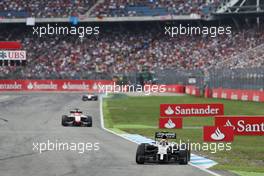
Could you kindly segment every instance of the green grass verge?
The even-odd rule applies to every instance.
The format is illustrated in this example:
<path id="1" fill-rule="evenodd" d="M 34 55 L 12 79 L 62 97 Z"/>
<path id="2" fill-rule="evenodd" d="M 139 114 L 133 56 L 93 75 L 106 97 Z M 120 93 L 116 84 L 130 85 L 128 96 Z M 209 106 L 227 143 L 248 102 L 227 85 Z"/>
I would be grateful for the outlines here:
<path id="1" fill-rule="evenodd" d="M 115 95 L 104 100 L 103 106 L 104 110 L 105 126 L 116 131 L 139 134 L 153 138 L 154 132 L 158 130 L 159 109 L 159 105 L 163 103 L 173 104 L 176 103 L 223 103 L 225 106 L 225 115 L 264 115 L 264 106 L 262 103 L 235 101 L 212 99 L 208 99 L 190 96 L 163 96 L 165 97 L 157 96 L 135 97 L 130 97 L 122 95 Z M 248 172 L 259 172 L 264 173 L 264 136 L 235 136 L 235 140 L 232 144 L 232 150 L 228 152 L 226 151 L 219 151 L 216 153 L 211 153 L 214 151 L 206 152 L 198 152 L 208 156 L 219 163 L 213 169 L 226 170 L 230 170 Z M 168 130 L 171 131 L 175 131 L 180 139 L 184 141 L 198 142 L 203 143 L 202 134 L 202 129 L 195 129 Z M 213 119 L 209 117 L 186 117 L 183 122 L 185 127 L 187 126 L 192 127 L 200 127 L 206 125 L 214 125 Z"/>
<path id="2" fill-rule="evenodd" d="M 263 176 L 263 173 L 250 172 L 240 171 L 232 171 L 232 172 L 242 176 Z"/>

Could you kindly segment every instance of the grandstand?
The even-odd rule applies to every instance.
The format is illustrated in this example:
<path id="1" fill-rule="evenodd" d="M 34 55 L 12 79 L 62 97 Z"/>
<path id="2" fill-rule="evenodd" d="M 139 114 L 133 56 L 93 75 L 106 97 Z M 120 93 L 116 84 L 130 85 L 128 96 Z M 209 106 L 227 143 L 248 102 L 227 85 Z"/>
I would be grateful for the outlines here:
<path id="1" fill-rule="evenodd" d="M 96 0 L 73 0 L 61 1 L 63 0 L 49 1 L 46 0 L 42 1 L 37 1 L 33 0 L 29 1 L 17 1 L 4 0 L 0 2 L 0 16 L 7 18 L 15 18 L 36 17 L 40 18 L 61 17 L 67 17 L 70 15 L 84 15 L 91 8 L 95 5 L 92 11 L 91 16 L 153 16 L 175 14 L 177 15 L 182 14 L 189 14 L 194 13 L 203 14 L 207 14 L 211 11 L 215 10 L 218 5 L 219 5 L 221 0 L 213 1 L 213 3 L 209 3 L 205 0 L 195 0 L 197 1 L 183 0 L 180 1 L 176 0 L 171 1 L 169 0 L 164 1 L 158 0 L 145 0 L 141 1 L 137 0 L 132 0 L 128 1 L 124 0 L 119 0 L 115 1 L 111 0 L 106 0 L 97 2 Z"/>
<path id="2" fill-rule="evenodd" d="M 61 0 L 49 1 L 45 0 L 41 1 L 32 0 L 28 1 L 10 0 L 4 0 L 0 2 L 0 17 L 5 18 L 25 18 L 29 17 L 42 18 L 66 18 L 70 16 L 101 17 L 119 17 L 166 16 L 172 15 L 181 16 L 186 16 L 191 15 L 204 17 L 208 17 L 215 13 L 218 14 L 230 12 L 236 13 L 245 12 L 263 12 L 264 6 L 263 1 L 257 0 L 181 0 L 65 0 Z"/>
<path id="3" fill-rule="evenodd" d="M 88 10 L 90 8 L 95 4 L 96 0 L 56 0 L 52 1 L 46 0 L 39 1 L 35 0 L 26 1 L 14 0 L 2 0 L 4 1 L 0 1 L 0 16 L 6 18 L 20 18 L 33 17 L 42 18 L 63 17 L 67 17 L 71 15 L 78 15 L 85 14 Z"/>
<path id="4" fill-rule="evenodd" d="M 264 43 L 263 16 L 263 1 L 252 5 L 252 1 L 245 1 L 242 5 L 242 1 L 223 0 L 206 1 L 202 0 L 191 1 L 187 0 L 146 0 L 142 1 L 134 0 L 69 0 L 65 2 L 60 0 L 52 1 L 30 1 L 30 3 L 23 1 L 13 1 L 5 0 L 0 2 L 0 13 L 2 24 L 0 34 L 0 40 L 20 41 L 27 52 L 28 63 L 26 67 L 20 67 L 6 66 L 0 67 L 0 77 L 6 79 L 87 79 L 91 78 L 110 79 L 115 75 L 137 73 L 147 69 L 150 72 L 157 74 L 156 70 L 182 70 L 186 71 L 199 70 L 203 73 L 209 70 L 223 69 L 223 68 L 232 70 L 239 69 L 258 68 L 263 66 L 264 62 L 263 47 Z M 36 26 L 42 19 L 42 25 L 48 23 L 47 18 L 53 23 L 65 26 L 71 26 L 68 22 L 69 16 L 81 17 L 80 25 L 85 26 L 93 25 L 100 26 L 101 31 L 99 36 L 87 36 L 83 38 L 67 35 L 48 35 L 39 37 L 32 34 L 32 29 L 24 24 L 21 19 L 28 17 L 36 17 Z M 232 26 L 232 35 L 223 35 L 215 37 L 200 35 L 181 35 L 174 38 L 164 35 L 164 26 L 169 25 L 177 26 L 178 24 L 200 26 Z M 246 8 L 255 6 L 255 14 L 246 18 L 236 17 L 231 19 L 233 13 L 244 13 Z M 178 20 L 174 18 L 163 18 L 162 16 L 174 15 L 174 17 L 188 15 L 192 17 L 192 14 L 209 17 L 200 19 Z M 150 22 L 145 17 L 160 17 Z M 103 23 L 109 19 L 112 21 L 119 20 L 119 22 Z M 134 18 L 127 23 L 127 16 Z M 237 11 L 229 10 L 238 6 Z M 232 1 L 233 7 L 229 6 Z M 171 80 L 170 82 L 178 82 Z"/>
<path id="5" fill-rule="evenodd" d="M 204 15 L 208 14 L 216 9 L 220 4 L 220 0 L 209 2 L 205 0 L 197 0 L 193 1 L 187 0 L 142 0 L 144 1 L 138 0 L 130 0 L 132 1 L 120 0 L 115 1 L 109 0 L 105 0 L 96 7 L 92 12 L 92 16 L 154 16 L 177 15 L 188 15 L 193 13 L 197 14 Z"/>

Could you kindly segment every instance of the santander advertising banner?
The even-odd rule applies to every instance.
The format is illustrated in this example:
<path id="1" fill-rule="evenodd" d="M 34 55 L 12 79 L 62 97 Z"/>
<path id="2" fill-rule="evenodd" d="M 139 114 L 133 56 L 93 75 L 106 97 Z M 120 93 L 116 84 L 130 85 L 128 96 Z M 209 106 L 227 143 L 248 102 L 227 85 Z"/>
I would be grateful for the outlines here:
<path id="1" fill-rule="evenodd" d="M 175 117 L 194 116 L 211 116 L 224 115 L 224 105 L 222 104 L 161 104 L 160 107 L 160 116 L 163 117 Z"/>
<path id="2" fill-rule="evenodd" d="M 203 138 L 205 142 L 232 142 L 234 139 L 234 132 L 232 128 L 233 127 L 227 127 L 209 126 L 204 126 L 203 129 Z"/>
<path id="3" fill-rule="evenodd" d="M 108 80 L 0 80 L 0 91 L 91 91 L 103 93 L 108 89 L 115 86 L 114 81 Z M 182 93 L 184 93 L 184 86 L 182 85 L 164 85 L 164 88 L 165 92 Z M 157 85 L 150 85 L 151 91 L 154 86 L 157 90 Z"/>
<path id="4" fill-rule="evenodd" d="M 190 85 L 187 85 L 185 88 L 185 93 L 190 95 L 199 96 L 200 96 L 200 89 L 198 87 Z"/>
<path id="5" fill-rule="evenodd" d="M 0 91 L 93 91 L 97 92 L 103 85 L 112 85 L 114 81 L 104 80 L 0 80 Z"/>
<path id="6" fill-rule="evenodd" d="M 160 118 L 159 121 L 159 128 L 164 129 L 162 128 L 171 129 L 181 129 L 182 127 L 182 118 Z"/>
<path id="7" fill-rule="evenodd" d="M 216 117 L 215 120 L 215 126 L 230 127 L 234 130 L 234 134 L 237 135 L 264 135 L 264 115 L 263 117 L 257 116 L 225 116 L 221 117 Z"/>
<path id="8" fill-rule="evenodd" d="M 227 99 L 234 100 L 247 101 L 264 102 L 264 91 L 253 90 L 249 90 L 231 89 L 226 89 L 218 88 L 216 89 L 212 89 L 212 97 L 215 98 Z"/>

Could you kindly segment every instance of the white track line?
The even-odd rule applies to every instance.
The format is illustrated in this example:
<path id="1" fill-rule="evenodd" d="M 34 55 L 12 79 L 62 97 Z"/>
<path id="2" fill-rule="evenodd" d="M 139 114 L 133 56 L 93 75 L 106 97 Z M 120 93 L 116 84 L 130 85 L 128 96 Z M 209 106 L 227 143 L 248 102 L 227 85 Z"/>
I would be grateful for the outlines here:
<path id="1" fill-rule="evenodd" d="M 222 176 L 219 174 L 204 168 L 200 168 L 199 166 L 195 165 L 191 164 L 193 163 L 188 163 L 189 165 L 197 168 L 203 171 L 211 174 L 211 175 L 218 176 Z"/>
<path id="2" fill-rule="evenodd" d="M 100 116 L 101 128 L 106 131 L 113 134 L 118 136 L 129 141 L 134 143 L 133 141 L 128 138 L 125 137 L 113 131 L 106 128 L 105 128 L 104 124 L 103 109 L 103 98 L 101 95 L 99 99 L 100 103 Z M 198 169 L 208 173 L 215 176 L 222 176 L 219 174 L 204 168 L 201 168 L 197 166 L 190 163 L 188 165 L 192 166 Z"/>

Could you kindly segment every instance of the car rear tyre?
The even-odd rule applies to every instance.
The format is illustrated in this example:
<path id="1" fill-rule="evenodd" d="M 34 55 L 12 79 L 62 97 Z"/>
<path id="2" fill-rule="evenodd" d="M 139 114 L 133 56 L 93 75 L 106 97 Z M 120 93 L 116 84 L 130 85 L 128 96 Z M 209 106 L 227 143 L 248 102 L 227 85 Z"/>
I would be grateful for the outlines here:
<path id="1" fill-rule="evenodd" d="M 192 160 L 191 159 L 191 149 L 189 149 L 188 152 L 188 161 Z"/>
<path id="2" fill-rule="evenodd" d="M 144 164 L 145 160 L 144 158 L 145 154 L 145 144 L 140 144 L 137 149 L 136 156 L 136 163 L 139 164 Z"/>
<path id="3" fill-rule="evenodd" d="M 180 151 L 180 159 L 179 164 L 183 165 L 187 165 L 188 163 L 188 150 L 184 150 Z"/>
<path id="4" fill-rule="evenodd" d="M 62 121 L 61 122 L 62 126 L 68 126 L 67 121 L 68 117 L 65 115 L 62 116 Z"/>
<path id="5" fill-rule="evenodd" d="M 92 127 L 92 117 L 91 116 L 87 116 L 87 120 L 88 124 L 87 122 L 87 127 Z"/>

